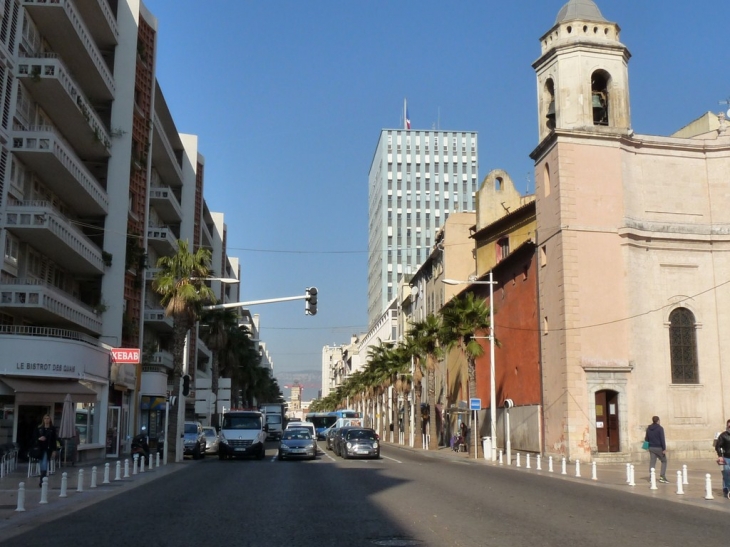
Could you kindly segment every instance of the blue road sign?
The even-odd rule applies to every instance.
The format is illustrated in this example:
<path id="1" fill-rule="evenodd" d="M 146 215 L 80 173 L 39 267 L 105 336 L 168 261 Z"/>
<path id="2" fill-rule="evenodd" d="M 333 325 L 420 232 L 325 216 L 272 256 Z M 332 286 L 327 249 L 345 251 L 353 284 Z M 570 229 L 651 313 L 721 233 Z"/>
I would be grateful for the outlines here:
<path id="1" fill-rule="evenodd" d="M 475 411 L 481 410 L 481 399 L 479 398 L 470 398 L 470 410 Z"/>

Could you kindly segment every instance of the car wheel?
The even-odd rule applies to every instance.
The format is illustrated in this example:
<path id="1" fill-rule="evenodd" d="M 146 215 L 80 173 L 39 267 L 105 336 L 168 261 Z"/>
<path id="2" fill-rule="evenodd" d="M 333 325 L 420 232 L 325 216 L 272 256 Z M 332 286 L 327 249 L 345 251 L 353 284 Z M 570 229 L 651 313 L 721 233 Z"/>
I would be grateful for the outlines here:
<path id="1" fill-rule="evenodd" d="M 342 455 L 343 459 L 348 459 L 349 457 L 347 451 L 347 449 L 346 449 L 342 451 Z"/>
<path id="2" fill-rule="evenodd" d="M 256 459 L 259 460 L 263 459 L 265 455 L 265 447 L 262 445 L 256 455 Z"/>
<path id="3" fill-rule="evenodd" d="M 218 456 L 219 460 L 221 460 L 221 461 L 225 459 L 225 457 L 223 453 L 219 451 Z"/>
<path id="4" fill-rule="evenodd" d="M 192 456 L 194 460 L 198 460 L 200 457 L 201 452 L 199 442 L 195 447 L 193 451 Z"/>
<path id="5" fill-rule="evenodd" d="M 278 452 L 277 457 L 278 460 L 281 461 L 284 459 L 284 458 L 281 452 Z"/>

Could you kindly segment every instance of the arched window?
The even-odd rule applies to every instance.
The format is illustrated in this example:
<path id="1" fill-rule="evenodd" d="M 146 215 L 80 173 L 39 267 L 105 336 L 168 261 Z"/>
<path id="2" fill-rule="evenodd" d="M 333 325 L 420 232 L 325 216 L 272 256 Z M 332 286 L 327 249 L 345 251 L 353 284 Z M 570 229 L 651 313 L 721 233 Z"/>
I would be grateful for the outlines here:
<path id="1" fill-rule="evenodd" d="M 610 100 L 609 102 L 610 75 L 601 69 L 593 73 L 591 80 L 593 121 L 594 125 L 609 125 L 610 115 L 609 108 Z"/>
<path id="2" fill-rule="evenodd" d="M 685 308 L 677 308 L 671 312 L 669 318 L 670 324 L 669 331 L 671 363 L 672 383 L 677 384 L 695 384 L 699 383 L 695 319 L 693 313 Z"/>

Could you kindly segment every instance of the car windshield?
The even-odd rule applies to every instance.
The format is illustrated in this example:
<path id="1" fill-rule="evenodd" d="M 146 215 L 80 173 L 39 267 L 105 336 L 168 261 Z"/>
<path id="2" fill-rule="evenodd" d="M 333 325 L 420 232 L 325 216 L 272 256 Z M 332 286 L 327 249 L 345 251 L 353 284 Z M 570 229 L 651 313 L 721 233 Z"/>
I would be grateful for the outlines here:
<path id="1" fill-rule="evenodd" d="M 188 424 L 186 423 L 184 427 L 184 433 L 187 434 L 196 434 L 197 432 L 197 428 L 196 424 Z"/>
<path id="2" fill-rule="evenodd" d="M 311 439 L 312 438 L 310 434 L 307 430 L 303 429 L 293 429 L 285 432 L 283 436 L 283 440 L 290 440 L 294 439 L 299 440 Z"/>
<path id="3" fill-rule="evenodd" d="M 207 428 L 204 430 L 206 437 L 209 437 L 214 438 L 216 435 L 216 433 L 214 429 L 211 429 Z"/>
<path id="4" fill-rule="evenodd" d="M 281 422 L 281 416 L 279 415 L 266 415 L 266 423 L 269 424 L 280 424 Z"/>
<path id="5" fill-rule="evenodd" d="M 350 432 L 347 436 L 348 440 L 375 440 L 375 435 L 373 432 L 365 430 L 355 430 Z"/>
<path id="6" fill-rule="evenodd" d="M 249 416 L 225 415 L 223 422 L 223 429 L 261 429 L 261 418 L 258 416 Z"/>

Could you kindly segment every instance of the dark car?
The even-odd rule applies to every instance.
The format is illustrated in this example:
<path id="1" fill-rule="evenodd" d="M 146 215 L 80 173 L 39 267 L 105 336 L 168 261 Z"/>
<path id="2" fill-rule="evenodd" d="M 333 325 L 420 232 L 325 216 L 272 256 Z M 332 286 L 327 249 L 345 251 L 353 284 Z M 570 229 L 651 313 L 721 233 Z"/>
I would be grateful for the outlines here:
<path id="1" fill-rule="evenodd" d="M 341 455 L 341 450 L 343 443 L 343 437 L 353 426 L 345 426 L 338 429 L 332 440 L 333 452 L 337 455 Z"/>
<path id="2" fill-rule="evenodd" d="M 282 460 L 286 458 L 300 458 L 315 459 L 317 451 L 316 446 L 316 440 L 312 438 L 311 434 L 306 428 L 292 428 L 284 431 L 281 438 L 277 455 L 278 459 Z"/>
<path id="3" fill-rule="evenodd" d="M 328 429 L 325 439 L 326 443 L 326 448 L 329 450 L 334 450 L 334 439 L 337 433 L 339 428 L 333 426 Z"/>
<path id="4" fill-rule="evenodd" d="M 200 422 L 184 422 L 184 455 L 191 455 L 195 460 L 204 457 L 207 445 L 203 428 Z"/>
<path id="5" fill-rule="evenodd" d="M 380 458 L 380 445 L 377 434 L 373 429 L 367 428 L 349 428 L 341 437 L 340 454 L 344 459 L 360 457 L 374 458 L 376 459 Z"/>

